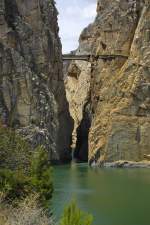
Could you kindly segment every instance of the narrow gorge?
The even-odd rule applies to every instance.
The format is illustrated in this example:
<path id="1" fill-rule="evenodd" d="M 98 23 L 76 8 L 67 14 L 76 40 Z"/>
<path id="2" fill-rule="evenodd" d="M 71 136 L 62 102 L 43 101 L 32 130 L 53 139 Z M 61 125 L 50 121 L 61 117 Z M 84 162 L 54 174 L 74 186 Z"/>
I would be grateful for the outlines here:
<path id="1" fill-rule="evenodd" d="M 59 30 L 57 18 L 58 14 L 54 0 L 25 0 L 0 0 L 0 111 L 1 123 L 14 129 L 28 140 L 32 147 L 43 145 L 48 149 L 51 161 L 58 162 L 69 162 L 72 156 L 79 162 L 88 162 L 93 165 L 101 165 L 105 162 L 112 162 L 120 160 L 129 161 L 142 161 L 146 155 L 150 155 L 150 65 L 150 0 L 97 0 L 97 15 L 94 22 L 84 29 L 80 36 L 78 49 L 72 54 L 89 56 L 88 60 L 74 60 L 68 63 L 64 62 L 64 69 L 63 63 L 61 42 L 59 36 Z"/>
<path id="2" fill-rule="evenodd" d="M 150 47 L 150 0 L 0 0 L 0 225 L 146 225 L 150 225 L 149 208 L 150 184 Z"/>
<path id="3" fill-rule="evenodd" d="M 71 115 L 74 121 L 74 128 L 72 136 L 72 148 L 74 152 L 74 157 L 80 161 L 84 161 L 88 160 L 90 164 L 103 165 L 104 162 L 111 162 L 120 160 L 129 161 L 140 161 L 144 160 L 144 156 L 150 154 L 150 57 L 150 4 L 149 0 L 98 0 L 97 5 L 97 15 L 95 21 L 82 31 L 79 41 L 79 46 L 75 54 L 78 55 L 92 55 L 89 61 L 74 60 L 70 64 L 67 70 L 65 83 L 67 95 Z M 98 56 L 108 56 L 104 59 Z"/>

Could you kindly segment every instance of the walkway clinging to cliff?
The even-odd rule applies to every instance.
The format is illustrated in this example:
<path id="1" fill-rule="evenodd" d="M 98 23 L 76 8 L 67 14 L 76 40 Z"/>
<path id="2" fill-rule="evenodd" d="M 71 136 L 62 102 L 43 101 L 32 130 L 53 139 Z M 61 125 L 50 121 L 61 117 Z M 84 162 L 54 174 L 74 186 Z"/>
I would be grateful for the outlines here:
<path id="1" fill-rule="evenodd" d="M 77 60 L 86 61 L 101 60 L 99 59 L 106 60 L 112 60 L 118 58 L 122 58 L 126 59 L 129 57 L 125 55 L 116 54 L 108 55 L 76 55 L 68 54 L 64 54 L 63 56 L 62 54 L 63 61 L 70 60 Z"/>

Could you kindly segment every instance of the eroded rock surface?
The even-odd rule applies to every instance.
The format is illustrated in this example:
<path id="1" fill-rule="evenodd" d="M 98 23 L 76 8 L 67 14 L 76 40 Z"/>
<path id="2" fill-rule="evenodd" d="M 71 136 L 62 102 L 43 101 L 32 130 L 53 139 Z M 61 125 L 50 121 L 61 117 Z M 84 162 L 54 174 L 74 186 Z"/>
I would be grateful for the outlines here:
<path id="1" fill-rule="evenodd" d="M 65 160 L 71 157 L 68 151 L 71 139 L 71 121 L 68 109 L 65 92 L 62 69 L 61 44 L 58 35 L 57 11 L 53 0 L 1 0 L 0 3 L 0 116 L 4 124 L 12 126 L 29 140 L 33 146 L 40 144 L 44 144 L 49 151 L 52 160 Z"/>
<path id="2" fill-rule="evenodd" d="M 97 12 L 97 16 L 93 24 L 89 25 L 82 33 L 80 37 L 80 43 L 77 54 L 108 55 L 117 57 L 112 58 L 102 59 L 95 58 L 89 63 L 74 62 L 80 70 L 80 74 L 77 69 L 76 75 L 74 73 L 74 65 L 69 69 L 67 81 L 67 94 L 70 104 L 70 111 L 73 116 L 75 123 L 75 129 L 80 125 L 83 118 L 84 107 L 88 104 L 89 113 L 91 121 L 91 126 L 88 138 L 89 146 L 89 164 L 93 163 L 100 164 L 106 161 L 110 162 L 120 160 L 139 161 L 144 159 L 144 154 L 150 154 L 150 62 L 150 2 L 142 0 L 98 0 Z M 88 65 L 92 68 L 87 73 Z M 76 107 L 72 106 L 77 102 Z M 79 104 L 79 99 L 83 102 Z M 80 83 L 83 80 L 84 85 Z"/>
<path id="3" fill-rule="evenodd" d="M 69 103 L 70 113 L 74 121 L 74 129 L 72 135 L 72 148 L 74 156 L 80 160 L 85 161 L 89 160 L 88 159 L 88 132 L 91 124 L 89 104 L 88 105 L 89 98 L 91 74 L 91 67 L 90 63 L 86 62 L 73 61 L 70 65 L 68 69 L 67 77 L 65 81 L 66 87 L 67 98 Z"/>

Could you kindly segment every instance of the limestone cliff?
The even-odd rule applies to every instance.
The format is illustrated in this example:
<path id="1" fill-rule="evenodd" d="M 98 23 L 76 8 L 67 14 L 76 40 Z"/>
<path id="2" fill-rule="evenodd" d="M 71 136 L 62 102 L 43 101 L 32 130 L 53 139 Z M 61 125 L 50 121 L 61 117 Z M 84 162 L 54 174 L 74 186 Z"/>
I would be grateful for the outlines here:
<path id="1" fill-rule="evenodd" d="M 44 144 L 49 151 L 52 160 L 65 160 L 70 157 L 68 149 L 70 144 L 71 126 L 71 120 L 69 115 L 68 106 L 66 99 L 62 69 L 61 44 L 58 35 L 57 12 L 54 1 L 50 0 L 1 0 L 0 3 L 0 116 L 3 124 L 14 127 L 17 131 L 26 137 L 34 147 L 39 144 Z"/>
<path id="2" fill-rule="evenodd" d="M 79 141 L 78 136 L 78 128 L 80 128 L 80 134 L 84 139 L 84 134 L 88 132 L 88 154 L 89 162 L 100 164 L 105 161 L 128 160 L 139 161 L 144 159 L 144 154 L 150 154 L 150 61 L 150 4 L 149 0 L 98 0 L 97 9 L 97 16 L 94 23 L 85 28 L 80 37 L 80 43 L 77 54 L 90 54 L 94 56 L 89 63 L 76 61 L 70 65 L 66 82 L 67 90 L 67 94 L 70 104 L 70 110 L 75 122 L 74 132 L 78 140 L 74 142 L 76 146 Z M 108 55 L 107 59 L 101 59 L 97 57 L 100 55 Z M 81 126 L 84 120 L 88 127 Z M 85 146 L 81 151 L 86 152 Z"/>

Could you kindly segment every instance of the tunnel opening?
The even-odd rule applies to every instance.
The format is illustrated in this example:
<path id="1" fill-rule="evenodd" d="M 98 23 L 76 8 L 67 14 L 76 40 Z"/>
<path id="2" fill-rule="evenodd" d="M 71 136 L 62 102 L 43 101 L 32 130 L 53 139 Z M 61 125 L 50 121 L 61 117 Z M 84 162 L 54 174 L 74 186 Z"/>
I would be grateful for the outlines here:
<path id="1" fill-rule="evenodd" d="M 91 115 L 89 109 L 89 105 L 86 105 L 84 108 L 83 114 L 83 118 L 78 128 L 77 129 L 77 139 L 76 146 L 74 152 L 74 159 L 78 162 L 88 162 L 88 157 L 89 147 L 88 142 L 89 130 L 91 126 Z"/>

